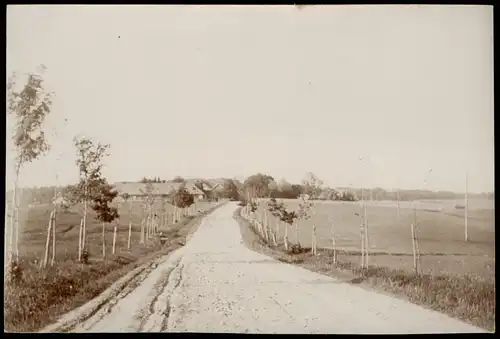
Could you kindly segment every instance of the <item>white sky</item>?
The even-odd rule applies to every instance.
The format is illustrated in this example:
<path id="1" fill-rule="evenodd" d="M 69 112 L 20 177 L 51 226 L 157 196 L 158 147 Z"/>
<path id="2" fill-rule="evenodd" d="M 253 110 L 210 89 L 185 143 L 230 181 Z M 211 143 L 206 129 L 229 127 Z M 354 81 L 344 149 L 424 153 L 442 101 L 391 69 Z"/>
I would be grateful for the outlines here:
<path id="1" fill-rule="evenodd" d="M 54 184 L 55 168 L 59 168 L 59 183 L 76 182 L 75 151 L 72 144 L 73 135 L 84 134 L 111 145 L 112 156 L 107 159 L 105 173 L 112 180 L 137 180 L 144 176 L 226 177 L 247 176 L 261 171 L 296 183 L 310 170 L 332 186 L 345 185 L 464 190 L 465 173 L 468 166 L 469 191 L 492 191 L 494 186 L 493 122 L 493 6 L 316 6 L 299 9 L 285 6 L 7 6 L 7 71 L 33 72 L 39 63 L 47 65 L 46 83 L 57 94 L 46 130 L 59 132 L 51 138 L 52 152 L 24 169 L 21 182 L 25 185 Z M 365 168 L 357 158 L 369 155 Z M 13 166 L 8 152 L 7 171 Z"/>

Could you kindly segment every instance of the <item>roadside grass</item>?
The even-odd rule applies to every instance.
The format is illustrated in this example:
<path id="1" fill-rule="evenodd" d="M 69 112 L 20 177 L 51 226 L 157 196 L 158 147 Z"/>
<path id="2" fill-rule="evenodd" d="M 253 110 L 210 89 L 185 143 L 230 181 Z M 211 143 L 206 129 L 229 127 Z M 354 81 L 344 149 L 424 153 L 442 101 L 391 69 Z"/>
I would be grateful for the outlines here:
<path id="1" fill-rule="evenodd" d="M 250 223 L 241 216 L 239 207 L 233 217 L 238 221 L 244 243 L 251 249 L 274 258 L 282 262 L 296 265 L 318 273 L 336 278 L 345 283 L 357 284 L 361 287 L 373 289 L 378 292 L 402 298 L 411 302 L 465 321 L 479 327 L 495 331 L 495 287 L 494 258 L 492 267 L 487 268 L 484 274 L 469 273 L 466 266 L 459 270 L 460 264 L 455 265 L 451 270 L 436 270 L 431 269 L 418 276 L 410 269 L 411 265 L 401 264 L 400 260 L 412 260 L 411 256 L 395 256 L 384 253 L 370 257 L 370 266 L 364 270 L 360 266 L 360 253 L 355 251 L 337 251 L 337 263 L 333 263 L 333 253 L 332 249 L 318 248 L 318 256 L 312 256 L 310 248 L 304 248 L 297 254 L 286 252 L 283 246 L 271 247 L 256 233 Z M 442 262 L 457 260 L 455 256 L 437 255 Z M 476 257 L 460 256 L 459 261 L 466 261 L 470 258 L 477 265 Z M 375 258 L 379 258 L 377 263 Z"/>
<path id="2" fill-rule="evenodd" d="M 139 203 L 133 212 L 134 225 L 132 235 L 133 240 L 131 250 L 127 251 L 128 229 L 127 210 L 123 202 L 120 206 L 120 211 L 123 215 L 120 220 L 116 254 L 112 254 L 113 225 L 109 225 L 106 231 L 106 258 L 102 258 L 101 225 L 96 222 L 91 213 L 88 218 L 88 246 L 90 254 L 89 264 L 77 263 L 78 238 L 80 214 L 74 210 L 58 214 L 57 231 L 56 261 L 54 266 L 43 269 L 38 268 L 44 252 L 47 220 L 50 213 L 49 207 L 28 210 L 25 216 L 20 245 L 22 279 L 18 284 L 4 283 L 4 327 L 6 332 L 34 332 L 54 322 L 62 315 L 84 304 L 98 295 L 126 273 L 160 256 L 165 255 L 184 245 L 188 234 L 194 231 L 201 221 L 202 217 L 215 209 L 214 204 L 205 203 L 202 208 L 206 211 L 195 216 L 183 217 L 178 223 L 171 224 L 160 230 L 167 239 L 162 245 L 157 238 L 149 240 L 146 244 L 139 244 L 141 209 Z"/>

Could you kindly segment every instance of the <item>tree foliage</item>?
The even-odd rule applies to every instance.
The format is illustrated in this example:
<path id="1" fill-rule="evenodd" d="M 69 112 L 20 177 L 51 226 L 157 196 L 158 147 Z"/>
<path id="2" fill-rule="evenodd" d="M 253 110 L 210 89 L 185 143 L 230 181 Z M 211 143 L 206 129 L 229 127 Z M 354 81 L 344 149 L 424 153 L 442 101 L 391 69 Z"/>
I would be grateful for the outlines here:
<path id="1" fill-rule="evenodd" d="M 45 91 L 42 75 L 45 70 L 45 66 L 40 65 L 40 74 L 34 73 L 28 74 L 28 78 L 26 83 L 21 90 L 16 90 L 17 80 L 17 74 L 15 73 L 9 78 L 7 86 L 7 114 L 15 117 L 15 126 L 12 137 L 16 151 L 16 166 L 19 167 L 26 163 L 31 162 L 36 159 L 41 155 L 47 152 L 50 148 L 46 140 L 44 132 L 42 128 L 44 122 L 51 109 L 53 93 Z"/>
<path id="2" fill-rule="evenodd" d="M 226 179 L 223 185 L 223 189 L 220 195 L 221 198 L 225 198 L 233 200 L 240 200 L 240 194 L 238 188 L 233 179 Z"/>
<path id="3" fill-rule="evenodd" d="M 323 181 L 317 177 L 314 173 L 310 172 L 308 172 L 303 180 L 302 184 L 303 188 L 303 193 L 308 195 L 311 199 L 317 199 L 320 195 L 322 191 L 322 189 Z"/>
<path id="4" fill-rule="evenodd" d="M 175 178 L 171 180 L 171 182 L 176 183 L 186 183 L 186 180 L 183 178 L 179 176 L 176 176 Z"/>
<path id="5" fill-rule="evenodd" d="M 154 192 L 154 187 L 152 183 L 153 182 L 147 182 L 144 188 L 140 190 L 145 196 L 146 197 L 144 202 L 146 206 L 152 206 L 154 203 L 156 199 Z"/>
<path id="6" fill-rule="evenodd" d="M 271 198 L 268 204 L 268 209 L 271 213 L 274 216 L 278 218 L 282 221 L 288 224 L 292 225 L 297 217 L 298 219 L 298 215 L 295 211 L 291 210 L 287 210 L 283 202 L 282 201 L 278 203 L 276 199 L 277 198 Z"/>
<path id="7" fill-rule="evenodd" d="M 110 223 L 119 217 L 117 208 L 109 206 L 118 195 L 118 191 L 114 190 L 114 186 L 107 183 L 105 179 L 101 178 L 102 179 L 94 181 L 95 186 L 93 191 L 94 195 L 92 196 L 91 207 L 96 213 L 96 218 L 100 221 L 106 223 Z"/>
<path id="8" fill-rule="evenodd" d="M 269 197 L 271 192 L 271 188 L 275 185 L 274 178 L 266 174 L 258 173 L 247 178 L 244 183 L 244 187 L 247 192 L 250 196 L 254 198 L 258 198 Z"/>
<path id="9" fill-rule="evenodd" d="M 186 208 L 193 204 L 194 202 L 194 196 L 188 192 L 188 190 L 184 187 L 179 187 L 179 188 L 175 193 L 173 196 L 172 200 L 172 204 L 180 208 Z"/>
<path id="10" fill-rule="evenodd" d="M 159 177 L 155 177 L 151 178 L 144 177 L 138 182 L 143 183 L 164 183 L 167 181 L 165 180 L 164 180 Z"/>
<path id="11" fill-rule="evenodd" d="M 98 143 L 96 144 L 89 138 L 84 137 L 80 138 L 74 137 L 74 144 L 77 150 L 77 157 L 76 164 L 79 170 L 80 179 L 83 184 L 88 180 L 97 180 L 100 178 L 102 166 L 103 166 L 102 161 L 105 156 L 107 156 L 110 145 Z"/>

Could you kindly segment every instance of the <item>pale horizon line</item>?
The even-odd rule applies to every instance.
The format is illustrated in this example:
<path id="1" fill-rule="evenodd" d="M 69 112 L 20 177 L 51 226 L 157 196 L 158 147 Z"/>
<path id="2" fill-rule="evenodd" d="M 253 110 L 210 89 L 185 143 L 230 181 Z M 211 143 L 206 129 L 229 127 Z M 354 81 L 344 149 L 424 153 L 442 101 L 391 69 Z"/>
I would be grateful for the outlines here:
<path id="1" fill-rule="evenodd" d="M 342 188 L 355 190 L 364 189 L 372 190 L 377 189 L 382 189 L 388 192 L 405 191 L 419 191 L 436 193 L 439 192 L 447 192 L 460 195 L 465 193 L 475 195 L 495 193 L 495 189 L 488 191 L 475 191 L 469 190 L 459 191 L 448 189 L 433 189 L 421 187 L 393 187 L 389 188 L 381 186 L 367 186 L 343 184 L 332 185 L 328 184 L 324 184 L 322 187 L 327 188 L 338 189 Z M 242 183 L 250 176 L 241 176 L 235 175 L 231 177 L 221 176 L 211 176 L 207 177 L 199 176 L 184 176 L 179 174 L 167 179 L 168 178 L 163 178 L 159 175 L 149 176 L 145 175 L 142 177 L 150 178 L 159 177 L 163 180 L 170 181 L 179 176 L 184 179 L 188 180 L 199 179 L 207 180 L 222 179 L 238 180 Z M 60 183 L 56 184 L 52 183 L 51 184 L 35 185 L 19 185 L 17 189 L 29 189 L 45 187 L 63 187 L 75 184 L 74 183 L 68 184 Z M 140 178 L 136 178 L 134 179 L 127 179 L 109 180 L 112 184 L 121 183 L 139 183 Z M 277 184 L 282 179 L 293 185 L 302 184 L 301 182 L 290 181 L 284 177 L 277 178 L 271 175 Z M 245 179 L 235 179 L 238 177 L 242 177 Z M 266 172 L 257 172 L 262 174 L 266 174 Z M 10 192 L 11 188 L 5 191 Z"/>

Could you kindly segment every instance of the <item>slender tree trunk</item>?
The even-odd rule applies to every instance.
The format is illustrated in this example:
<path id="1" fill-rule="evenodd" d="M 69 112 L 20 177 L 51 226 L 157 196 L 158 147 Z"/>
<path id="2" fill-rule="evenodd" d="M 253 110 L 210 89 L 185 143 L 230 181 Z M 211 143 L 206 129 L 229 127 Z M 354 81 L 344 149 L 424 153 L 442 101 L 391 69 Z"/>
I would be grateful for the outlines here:
<path id="1" fill-rule="evenodd" d="M 52 253 L 51 266 L 54 266 L 55 262 L 56 254 L 56 221 L 57 207 L 55 207 L 53 211 L 52 228 Z"/>
<path id="2" fill-rule="evenodd" d="M 288 223 L 285 223 L 285 229 L 284 242 L 285 250 L 288 251 L 288 227 L 289 229 Z"/>
<path id="3" fill-rule="evenodd" d="M 295 224 L 295 244 L 298 246 L 300 246 L 299 238 L 299 234 L 298 221 L 296 221 Z"/>
<path id="4" fill-rule="evenodd" d="M 145 232 L 145 240 L 147 241 L 149 239 L 149 235 L 150 219 L 150 215 L 149 206 L 146 217 Z"/>
<path id="5" fill-rule="evenodd" d="M 15 231 L 16 236 L 15 241 L 15 253 L 16 261 L 19 261 L 19 251 L 20 231 L 20 224 L 21 226 L 20 219 L 20 211 L 22 203 L 23 190 L 21 189 L 19 192 L 18 197 L 16 200 L 16 213 L 15 220 L 16 228 L 15 226 L 16 233 Z"/>
<path id="6" fill-rule="evenodd" d="M 337 255 L 335 238 L 334 223 L 332 222 L 331 232 L 332 236 L 332 240 L 333 258 L 333 263 L 336 264 L 337 260 Z"/>
<path id="7" fill-rule="evenodd" d="M 102 256 L 104 259 L 106 254 L 105 241 L 105 224 L 106 223 L 102 222 Z"/>
<path id="8" fill-rule="evenodd" d="M 268 223 L 266 211 L 264 210 L 262 213 L 262 221 L 264 228 L 265 236 L 267 245 L 268 244 L 270 244 L 270 240 L 268 228 Z"/>
<path id="9" fill-rule="evenodd" d="M 129 223 L 128 236 L 127 249 L 130 250 L 131 246 L 131 237 L 132 225 L 131 206 L 129 201 Z"/>
<path id="10" fill-rule="evenodd" d="M 365 266 L 365 257 L 364 259 L 365 251 L 365 245 L 364 226 L 364 222 L 363 207 L 362 207 L 360 227 L 361 248 L 361 268 L 364 268 Z"/>
<path id="11" fill-rule="evenodd" d="M 78 261 L 81 262 L 82 258 L 82 250 L 83 252 L 82 245 L 83 227 L 83 217 L 80 221 L 79 235 L 78 244 Z"/>
<path id="12" fill-rule="evenodd" d="M 15 219 L 17 208 L 16 209 L 17 203 L 16 204 L 17 194 L 17 177 L 14 186 L 12 195 L 11 208 L 10 207 L 11 212 L 9 218 L 10 232 L 9 237 L 9 241 L 7 254 L 8 256 L 7 262 L 10 266 L 10 264 L 13 260 L 15 251 L 14 248 L 15 244 L 16 224 Z"/>
<path id="13" fill-rule="evenodd" d="M 312 255 L 317 255 L 316 240 L 316 227 L 313 223 L 312 230 L 312 246 L 311 251 L 312 249 Z"/>
<path id="14" fill-rule="evenodd" d="M 47 237 L 46 242 L 45 253 L 42 266 L 43 268 L 47 267 L 49 254 L 50 240 L 51 236 L 51 232 L 53 221 L 54 211 L 52 211 L 50 215 L 49 220 L 47 231 Z"/>
<path id="15" fill-rule="evenodd" d="M 57 215 L 56 217 L 57 211 L 57 190 L 58 176 L 56 172 L 56 185 L 54 188 L 54 202 L 53 200 L 54 206 L 54 213 L 53 232 L 53 244 L 52 248 L 53 252 L 52 255 L 51 266 L 53 266 L 55 262 L 56 250 L 56 227 Z"/>
<path id="16" fill-rule="evenodd" d="M 114 226 L 113 243 L 112 253 L 114 256 L 115 252 L 116 246 L 117 230 L 117 227 L 116 222 Z"/>
<path id="17" fill-rule="evenodd" d="M 413 223 L 411 223 L 411 230 L 413 249 L 413 255 L 414 263 L 413 263 L 416 276 L 417 275 L 419 275 L 421 270 L 420 259 L 420 253 L 418 244 L 417 227 L 417 222 L 416 209 L 414 206 L 413 211 Z"/>
<path id="18" fill-rule="evenodd" d="M 279 240 L 280 221 L 277 217 L 275 220 L 276 223 L 275 228 L 275 246 L 278 246 Z"/>
<path id="19" fill-rule="evenodd" d="M 465 240 L 467 243 L 468 239 L 468 175 L 466 172 L 465 185 L 465 216 L 464 220 L 465 232 Z"/>
<path id="20" fill-rule="evenodd" d="M 369 224 L 367 212 L 367 207 L 365 203 L 364 210 L 364 225 L 365 245 L 365 263 L 367 268 L 369 264 L 369 236 L 368 232 Z"/>
<path id="21" fill-rule="evenodd" d="M 416 275 L 418 275 L 418 265 L 416 247 L 416 240 L 415 227 L 413 221 L 411 224 L 412 248 L 413 254 L 413 267 Z"/>
<path id="22" fill-rule="evenodd" d="M 131 246 L 131 235 L 132 227 L 132 223 L 130 220 L 129 222 L 128 239 L 127 245 L 127 249 L 130 250 Z"/>
<path id="23" fill-rule="evenodd" d="M 86 226 L 87 222 L 88 202 L 88 179 L 86 179 L 85 186 L 85 194 L 84 207 L 83 224 L 82 243 L 82 251 L 84 251 L 86 247 Z"/>
<path id="24" fill-rule="evenodd" d="M 145 240 L 144 238 L 145 234 L 145 229 L 144 231 L 145 225 L 145 219 L 144 217 L 141 221 L 140 242 L 142 244 L 144 244 Z"/>
<path id="25" fill-rule="evenodd" d="M 400 192 L 398 187 L 397 192 L 397 217 L 398 225 L 402 224 L 401 223 L 400 216 Z"/>
<path id="26" fill-rule="evenodd" d="M 16 242 L 16 235 L 18 231 L 19 226 L 17 221 L 16 216 L 18 209 L 18 205 L 17 201 L 18 199 L 17 194 L 19 177 L 20 167 L 20 163 L 17 163 L 15 169 L 14 187 L 13 189 L 11 206 L 10 225 L 10 229 L 11 229 L 9 245 L 8 258 L 8 264 L 10 265 L 14 257 L 15 249 L 17 247 Z"/>

